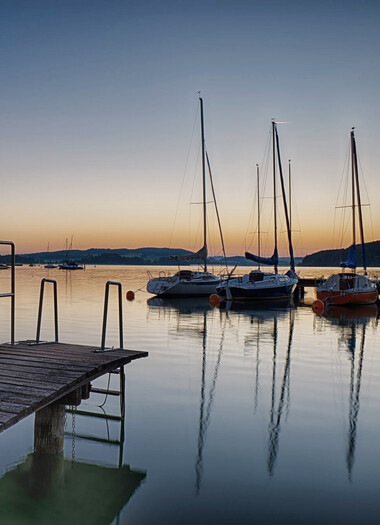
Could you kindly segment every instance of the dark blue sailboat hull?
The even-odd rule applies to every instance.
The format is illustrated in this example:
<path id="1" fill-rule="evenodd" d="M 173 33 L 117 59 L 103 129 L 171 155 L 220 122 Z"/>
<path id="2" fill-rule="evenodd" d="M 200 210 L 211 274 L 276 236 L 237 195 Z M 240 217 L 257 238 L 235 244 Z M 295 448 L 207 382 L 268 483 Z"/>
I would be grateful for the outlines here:
<path id="1" fill-rule="evenodd" d="M 262 289 L 251 289 L 242 287 L 238 287 L 230 286 L 229 289 L 232 299 L 237 300 L 255 301 L 258 300 L 283 300 L 288 299 L 292 296 L 295 286 L 294 284 L 290 284 L 272 288 Z M 227 298 L 226 289 L 224 288 L 217 291 L 221 298 Z"/>

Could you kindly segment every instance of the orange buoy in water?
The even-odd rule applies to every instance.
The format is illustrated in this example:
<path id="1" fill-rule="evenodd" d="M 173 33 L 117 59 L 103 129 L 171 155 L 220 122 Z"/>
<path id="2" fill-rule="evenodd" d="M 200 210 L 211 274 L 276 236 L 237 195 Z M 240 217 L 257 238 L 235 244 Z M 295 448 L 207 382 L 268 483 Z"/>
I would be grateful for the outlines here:
<path id="1" fill-rule="evenodd" d="M 315 300 L 312 304 L 312 308 L 313 312 L 317 314 L 321 314 L 324 312 L 325 308 L 324 302 L 320 300 Z"/>
<path id="2" fill-rule="evenodd" d="M 211 294 L 209 298 L 209 301 L 212 306 L 219 306 L 220 302 L 220 298 L 218 294 Z"/>
<path id="3" fill-rule="evenodd" d="M 126 296 L 126 298 L 129 302 L 130 301 L 134 300 L 135 296 L 135 293 L 132 291 L 127 291 Z"/>

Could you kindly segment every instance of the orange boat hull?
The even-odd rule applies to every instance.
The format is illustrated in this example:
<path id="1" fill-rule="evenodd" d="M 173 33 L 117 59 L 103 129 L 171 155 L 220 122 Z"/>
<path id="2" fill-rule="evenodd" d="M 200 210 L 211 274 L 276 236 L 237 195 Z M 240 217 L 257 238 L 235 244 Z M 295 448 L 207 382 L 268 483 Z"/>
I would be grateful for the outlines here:
<path id="1" fill-rule="evenodd" d="M 375 289 L 371 291 L 365 292 L 336 291 L 332 292 L 317 292 L 317 298 L 322 301 L 327 303 L 330 305 L 360 305 L 373 304 L 377 301 L 378 297 L 378 293 Z"/>

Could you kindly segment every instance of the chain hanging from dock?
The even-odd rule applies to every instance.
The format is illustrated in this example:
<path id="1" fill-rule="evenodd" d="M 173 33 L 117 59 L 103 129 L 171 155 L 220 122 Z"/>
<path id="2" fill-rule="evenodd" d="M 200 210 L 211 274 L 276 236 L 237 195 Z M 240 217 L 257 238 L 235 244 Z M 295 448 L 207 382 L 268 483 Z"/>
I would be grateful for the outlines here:
<path id="1" fill-rule="evenodd" d="M 71 458 L 72 462 L 72 466 L 74 466 L 75 460 L 75 414 L 76 408 L 73 404 L 71 407 L 72 413 L 72 456 Z"/>

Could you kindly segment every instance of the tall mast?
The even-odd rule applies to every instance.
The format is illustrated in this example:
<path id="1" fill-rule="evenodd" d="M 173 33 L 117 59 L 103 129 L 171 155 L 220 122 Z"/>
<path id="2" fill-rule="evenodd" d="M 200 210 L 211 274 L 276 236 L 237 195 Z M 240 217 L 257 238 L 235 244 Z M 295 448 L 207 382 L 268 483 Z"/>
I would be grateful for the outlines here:
<path id="1" fill-rule="evenodd" d="M 257 204 L 258 210 L 257 214 L 258 234 L 258 255 L 260 258 L 261 254 L 261 241 L 260 236 L 261 238 L 260 223 L 260 195 L 259 174 L 259 166 L 260 165 L 256 164 L 257 172 Z M 260 264 L 259 262 L 258 267 L 260 270 Z"/>
<path id="2" fill-rule="evenodd" d="M 289 182 L 288 194 L 289 192 L 289 219 L 290 231 L 292 228 L 292 209 L 291 182 L 291 161 L 289 158 L 288 163 Z"/>
<path id="3" fill-rule="evenodd" d="M 275 251 L 277 251 L 277 217 L 276 194 L 276 147 L 275 142 L 276 140 L 275 135 L 275 131 L 276 125 L 274 120 L 272 120 L 272 137 L 273 145 L 272 143 L 273 151 L 273 190 L 274 212 L 274 243 Z M 274 268 L 276 275 L 278 271 L 277 263 Z"/>
<path id="4" fill-rule="evenodd" d="M 359 178 L 357 156 L 356 143 L 354 133 L 354 127 L 351 132 L 352 159 L 353 171 L 355 181 L 358 207 L 359 223 L 360 234 L 363 264 L 363 266 L 366 276 L 367 271 L 365 251 L 365 247 L 364 234 L 362 213 L 361 204 L 360 190 L 359 185 Z M 353 215 L 355 215 L 355 211 L 353 208 Z M 354 243 L 355 241 L 355 235 L 354 237 Z"/>
<path id="5" fill-rule="evenodd" d="M 204 128 L 203 105 L 203 98 L 199 97 L 200 104 L 201 124 L 201 132 L 202 154 L 202 171 L 203 193 L 203 229 L 204 247 L 206 247 L 206 254 L 204 258 L 204 271 L 207 272 L 207 237 L 206 214 L 206 188 L 205 165 L 205 149 Z"/>
<path id="6" fill-rule="evenodd" d="M 290 267 L 293 272 L 295 270 L 295 266 L 293 249 L 291 235 L 291 230 L 289 217 L 286 199 L 286 194 L 284 181 L 283 174 L 281 159 L 279 141 L 279 136 L 278 138 L 277 128 L 275 128 L 276 141 L 277 149 L 277 155 L 279 170 L 280 181 L 281 185 L 283 205 L 286 223 L 288 240 L 290 260 Z"/>
<path id="7" fill-rule="evenodd" d="M 352 190 L 352 243 L 354 246 L 356 243 L 356 235 L 355 212 L 355 165 L 354 156 L 355 144 L 354 131 L 352 130 L 350 134 L 351 138 L 351 174 L 352 178 L 351 182 Z"/>

